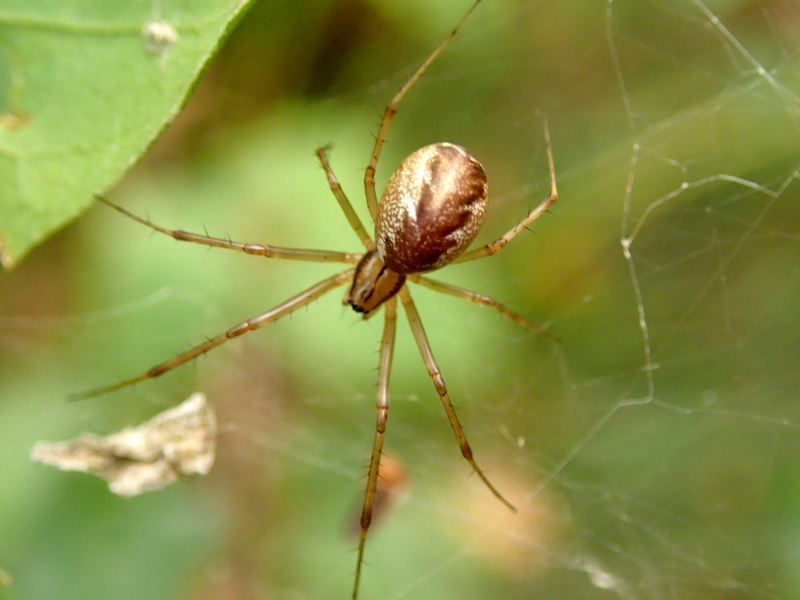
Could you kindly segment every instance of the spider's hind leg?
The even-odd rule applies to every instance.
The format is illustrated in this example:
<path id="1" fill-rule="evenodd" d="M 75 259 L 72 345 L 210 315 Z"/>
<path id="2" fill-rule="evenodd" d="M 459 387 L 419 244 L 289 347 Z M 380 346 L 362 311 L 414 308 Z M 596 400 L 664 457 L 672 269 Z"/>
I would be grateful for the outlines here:
<path id="1" fill-rule="evenodd" d="M 474 2 L 456 25 L 394 96 L 386 108 L 377 133 L 373 150 L 370 160 L 365 172 L 364 185 L 368 209 L 373 220 L 377 222 L 378 212 L 378 200 L 375 185 L 375 175 L 382 150 L 387 138 L 389 127 L 402 101 L 407 94 L 451 41 L 482 0 L 476 0 Z"/>
<path id="2" fill-rule="evenodd" d="M 550 140 L 549 128 L 547 120 L 543 115 L 543 126 L 550 181 L 550 195 L 525 217 L 499 238 L 493 242 L 484 246 L 467 252 L 455 259 L 454 263 L 470 261 L 495 254 L 499 251 L 515 237 L 548 210 L 558 200 L 555 169 Z"/>

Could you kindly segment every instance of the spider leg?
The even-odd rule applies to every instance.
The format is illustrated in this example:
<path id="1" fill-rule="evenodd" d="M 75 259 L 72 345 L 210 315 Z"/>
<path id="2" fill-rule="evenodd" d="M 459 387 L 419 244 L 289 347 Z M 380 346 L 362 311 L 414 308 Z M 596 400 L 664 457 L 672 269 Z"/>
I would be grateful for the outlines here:
<path id="1" fill-rule="evenodd" d="M 475 472 L 493 494 L 513 512 L 517 510 L 494 486 L 487 478 L 474 460 L 472 451 L 448 394 L 445 382 L 433 354 L 420 318 L 407 286 L 405 284 L 398 293 L 403 304 L 410 327 L 426 367 L 440 398 L 464 458 L 469 462 Z"/>
<path id="2" fill-rule="evenodd" d="M 240 323 L 211 339 L 171 359 L 153 367 L 147 371 L 135 377 L 109 386 L 70 396 L 70 401 L 79 400 L 104 394 L 126 387 L 145 380 L 155 378 L 185 363 L 234 338 L 272 323 L 315 300 L 331 290 L 350 281 L 354 273 L 354 269 L 350 269 L 324 280 L 291 298 L 268 311 Z"/>
<path id="3" fill-rule="evenodd" d="M 349 223 L 367 250 L 371 250 L 375 248 L 375 244 L 367 232 L 337 180 L 327 158 L 327 147 L 323 147 L 316 150 L 317 157 L 326 173 L 329 186 L 337 200 Z"/>
<path id="4" fill-rule="evenodd" d="M 373 221 L 377 221 L 378 211 L 378 201 L 375 188 L 375 174 L 381 152 L 387 136 L 389 127 L 400 103 L 408 92 L 450 42 L 464 23 L 482 0 L 476 0 L 457 24 L 399 91 L 394 97 L 386 108 L 377 134 L 372 155 L 365 173 L 364 184 L 368 208 Z"/>
<path id="5" fill-rule="evenodd" d="M 529 322 L 520 315 L 504 306 L 494 299 L 486 295 L 455 286 L 436 280 L 431 279 L 420 275 L 416 274 L 407 276 L 408 280 L 433 290 L 478 304 L 493 308 L 516 323 L 524 327 L 537 334 L 552 340 L 552 341 L 559 342 L 557 338 L 545 330 Z"/>
<path id="6" fill-rule="evenodd" d="M 95 198 L 129 218 L 154 230 L 167 235 L 179 241 L 185 241 L 213 247 L 235 250 L 250 254 L 273 258 L 296 260 L 311 262 L 333 262 L 351 264 L 356 264 L 361 259 L 361 254 L 355 254 L 332 251 L 283 248 L 267 245 L 241 243 L 226 239 L 210 237 L 178 230 L 171 230 L 155 224 L 148 220 L 138 216 L 100 196 L 96 194 Z"/>
<path id="7" fill-rule="evenodd" d="M 389 408 L 389 384 L 395 339 L 396 325 L 396 298 L 393 297 L 385 303 L 385 320 L 380 352 L 378 384 L 376 406 L 377 412 L 376 433 L 370 460 L 365 498 L 360 521 L 360 535 L 356 571 L 352 596 L 352 600 L 356 600 L 358 594 L 366 537 L 372 518 L 380 466 L 381 456 Z"/>
<path id="8" fill-rule="evenodd" d="M 558 195 L 557 191 L 555 170 L 550 141 L 549 129 L 547 119 L 543 116 L 543 127 L 551 186 L 550 194 L 544 201 L 513 227 L 497 240 L 485 246 L 465 253 L 453 261 L 455 263 L 468 261 L 495 254 L 522 231 L 543 214 L 557 201 Z"/>

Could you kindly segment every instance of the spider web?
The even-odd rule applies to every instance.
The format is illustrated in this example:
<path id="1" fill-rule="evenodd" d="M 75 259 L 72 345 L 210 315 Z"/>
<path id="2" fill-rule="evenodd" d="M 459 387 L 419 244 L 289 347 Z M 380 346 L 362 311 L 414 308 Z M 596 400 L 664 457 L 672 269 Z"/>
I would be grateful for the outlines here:
<path id="1" fill-rule="evenodd" d="M 520 330 L 490 310 L 413 288 L 422 319 L 479 464 L 521 510 L 511 516 L 468 472 L 400 312 L 386 450 L 407 474 L 369 536 L 361 598 L 789 598 L 799 596 L 798 361 L 800 106 L 798 78 L 800 11 L 791 1 L 608 2 L 485 4 L 404 102 L 380 163 L 379 188 L 402 157 L 423 144 L 446 139 L 471 148 L 489 172 L 493 201 L 481 241 L 492 240 L 548 194 L 540 112 L 549 118 L 560 196 L 558 204 L 496 257 L 446 269 L 434 277 L 491 295 L 558 336 L 559 345 Z M 11 516 L 0 539 L 17 540 L 14 552 L 0 542 L 0 562 L 28 597 L 36 597 L 37 569 L 50 569 L 61 597 L 209 597 L 345 597 L 353 574 L 355 540 L 344 533 L 356 520 L 374 425 L 374 397 L 380 317 L 365 323 L 341 306 L 337 291 L 281 323 L 220 349 L 194 367 L 113 398 L 63 406 L 65 394 L 131 375 L 246 317 L 271 306 L 332 273 L 331 266 L 275 263 L 175 244 L 97 209 L 79 224 L 77 232 L 3 280 L 10 297 L 0 318 L 3 397 L 25 399 L 7 406 L 4 422 L 17 422 L 20 434 L 3 436 L 11 457 L 2 480 L 19 482 L 3 496 Z M 338 211 L 310 151 L 332 141 L 332 165 L 365 223 L 361 178 L 382 106 L 464 7 L 405 4 L 376 8 L 369 31 L 325 97 L 282 100 L 173 169 L 145 164 L 124 183 L 115 199 L 160 224 L 286 246 L 356 250 L 358 241 Z M 23 461 L 33 441 L 90 430 L 106 432 L 181 400 L 201 388 L 218 409 L 223 427 L 217 466 L 208 479 L 122 506 L 101 493 L 102 486 L 35 471 Z M 420 24 L 414 38 L 377 54 L 397 33 L 385 22 Z M 297 69 L 309 68 L 313 47 L 296 51 Z M 126 573 L 158 573 L 120 589 Z M 78 264 L 63 276 L 62 250 Z"/>

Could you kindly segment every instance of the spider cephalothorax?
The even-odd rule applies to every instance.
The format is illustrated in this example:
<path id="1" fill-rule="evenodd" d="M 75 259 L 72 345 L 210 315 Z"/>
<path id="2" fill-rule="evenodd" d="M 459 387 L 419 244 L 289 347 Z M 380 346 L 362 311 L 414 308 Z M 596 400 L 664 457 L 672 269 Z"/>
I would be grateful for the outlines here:
<path id="1" fill-rule="evenodd" d="M 363 313 L 365 319 L 372 315 L 382 304 L 396 295 L 405 284 L 406 276 L 395 272 L 386 266 L 377 249 L 372 249 L 363 256 L 356 267 L 351 288 L 345 300 L 356 312 Z"/>

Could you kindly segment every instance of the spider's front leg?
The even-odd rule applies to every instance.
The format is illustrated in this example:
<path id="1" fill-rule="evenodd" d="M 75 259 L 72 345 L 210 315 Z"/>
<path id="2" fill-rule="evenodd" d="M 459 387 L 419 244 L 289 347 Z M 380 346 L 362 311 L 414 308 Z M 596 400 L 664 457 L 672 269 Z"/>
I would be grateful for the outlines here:
<path id="1" fill-rule="evenodd" d="M 383 444 L 388 416 L 389 400 L 389 386 L 396 330 L 396 297 L 391 297 L 385 304 L 385 322 L 380 351 L 379 370 L 376 405 L 377 412 L 376 427 L 376 433 L 370 460 L 365 497 L 360 522 L 360 533 L 356 571 L 352 596 L 353 600 L 357 599 L 367 532 L 371 523 L 377 486 Z"/>
<path id="2" fill-rule="evenodd" d="M 516 508 L 503 496 L 487 478 L 474 460 L 472 451 L 448 393 L 445 382 L 433 354 L 420 318 L 407 286 L 404 286 L 398 294 L 403 304 L 409 324 L 425 365 L 437 391 L 457 440 L 463 456 L 470 464 L 475 472 L 493 494 L 511 510 L 517 512 Z"/>
<path id="3" fill-rule="evenodd" d="M 74 401 L 101 395 L 121 389 L 149 379 L 154 379 L 202 355 L 236 337 L 263 327 L 276 321 L 309 304 L 335 288 L 351 281 L 355 271 L 350 269 L 326 279 L 309 288 L 266 312 L 246 320 L 197 346 L 169 360 L 155 366 L 135 377 L 104 387 L 81 393 L 70 395 L 69 400 Z"/>

